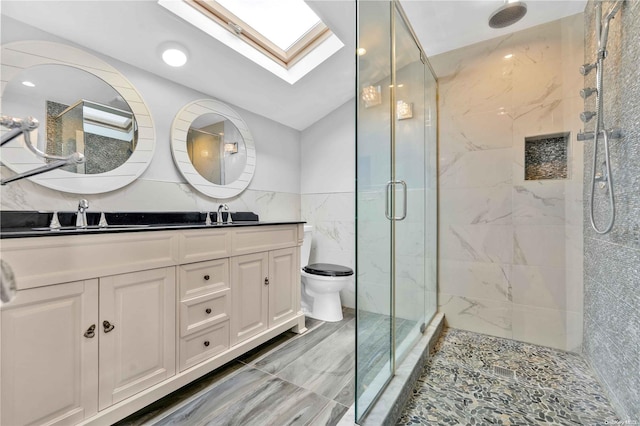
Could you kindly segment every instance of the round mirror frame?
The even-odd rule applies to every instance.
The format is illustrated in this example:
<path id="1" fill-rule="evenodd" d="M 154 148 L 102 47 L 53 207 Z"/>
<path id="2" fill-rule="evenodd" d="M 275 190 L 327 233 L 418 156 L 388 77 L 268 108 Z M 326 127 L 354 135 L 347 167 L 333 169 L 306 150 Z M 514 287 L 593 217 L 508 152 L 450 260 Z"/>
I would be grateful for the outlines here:
<path id="1" fill-rule="evenodd" d="M 3 93 L 7 83 L 25 69 L 33 66 L 54 64 L 74 67 L 87 72 L 101 79 L 115 89 L 127 103 L 134 114 L 138 129 L 138 136 L 136 148 L 128 160 L 120 166 L 108 172 L 89 175 L 73 173 L 61 170 L 54 170 L 27 178 L 38 184 L 59 191 L 80 194 L 99 194 L 119 189 L 131 183 L 146 170 L 152 159 L 155 146 L 155 133 L 152 117 L 142 98 L 131 83 L 116 69 L 102 60 L 82 50 L 59 43 L 44 41 L 22 41 L 3 45 L 1 50 L 3 70 Z M 24 139 L 21 137 L 2 146 L 3 163 L 15 173 L 22 173 L 43 165 L 43 161 L 32 154 L 25 156 Z M 11 158 L 20 158 L 19 163 L 12 163 Z M 1 111 L 6 115 L 11 115 L 11 111 Z"/>
<path id="2" fill-rule="evenodd" d="M 171 144 L 174 161 L 178 169 L 187 182 L 193 186 L 196 190 L 212 198 L 223 199 L 234 197 L 246 189 L 254 175 L 256 163 L 256 155 L 254 141 L 247 125 L 238 113 L 224 103 L 210 99 L 201 99 L 189 103 L 178 112 L 173 122 L 171 130 Z M 188 131 L 195 119 L 204 114 L 213 113 L 222 116 L 232 122 L 239 131 L 244 141 L 247 154 L 247 160 L 243 172 L 237 180 L 225 185 L 218 185 L 210 182 L 199 174 L 191 162 L 187 152 L 187 144 L 186 140 Z"/>

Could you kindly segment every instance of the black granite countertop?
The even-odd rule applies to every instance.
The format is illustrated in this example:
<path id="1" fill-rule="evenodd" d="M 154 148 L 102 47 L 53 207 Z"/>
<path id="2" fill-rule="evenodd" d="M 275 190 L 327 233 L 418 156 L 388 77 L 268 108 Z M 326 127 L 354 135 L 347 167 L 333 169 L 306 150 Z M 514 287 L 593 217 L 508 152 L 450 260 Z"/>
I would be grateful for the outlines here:
<path id="1" fill-rule="evenodd" d="M 1 211 L 0 216 L 0 238 L 15 238 L 57 236 L 66 235 L 84 235 L 102 233 L 140 232 L 181 229 L 208 229 L 233 227 L 296 224 L 306 223 L 302 221 L 260 221 L 257 214 L 250 212 L 231 212 L 233 223 L 227 224 L 227 212 L 222 213 L 224 224 L 216 225 L 217 212 L 210 212 L 211 225 L 205 225 L 207 212 L 107 212 L 103 213 L 108 224 L 105 228 L 98 226 L 101 212 L 87 212 L 87 219 L 88 226 L 84 228 L 75 228 L 76 212 L 57 212 L 61 228 L 53 230 L 49 227 L 54 212 L 24 211 Z"/>

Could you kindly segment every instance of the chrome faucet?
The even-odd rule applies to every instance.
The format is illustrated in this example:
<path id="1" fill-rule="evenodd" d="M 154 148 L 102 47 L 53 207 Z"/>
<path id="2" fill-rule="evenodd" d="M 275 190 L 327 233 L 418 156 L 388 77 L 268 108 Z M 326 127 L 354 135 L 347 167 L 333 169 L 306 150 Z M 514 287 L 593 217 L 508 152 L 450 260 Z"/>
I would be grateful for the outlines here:
<path id="1" fill-rule="evenodd" d="M 228 206 L 225 204 L 220 204 L 218 207 L 217 211 L 216 224 L 221 225 L 224 223 L 222 217 L 222 210 L 226 208 L 226 210 L 228 210 Z"/>
<path id="2" fill-rule="evenodd" d="M 216 224 L 219 225 L 225 224 L 224 223 L 222 216 L 222 211 L 223 209 L 228 212 L 227 220 L 226 224 L 230 224 L 232 223 L 231 214 L 229 211 L 229 206 L 226 204 L 220 204 L 217 210 L 217 217 Z"/>
<path id="3" fill-rule="evenodd" d="M 86 228 L 88 224 L 87 223 L 87 216 L 86 212 L 89 206 L 89 202 L 85 199 L 81 199 L 79 202 L 76 220 L 76 227 Z"/>

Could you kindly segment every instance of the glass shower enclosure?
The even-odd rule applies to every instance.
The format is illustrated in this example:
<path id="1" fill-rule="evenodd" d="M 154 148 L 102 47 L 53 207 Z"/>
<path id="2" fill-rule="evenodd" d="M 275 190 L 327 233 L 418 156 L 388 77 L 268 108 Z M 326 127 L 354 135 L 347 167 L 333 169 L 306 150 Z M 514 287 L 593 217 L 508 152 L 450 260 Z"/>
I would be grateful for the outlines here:
<path id="1" fill-rule="evenodd" d="M 358 50 L 357 70 L 356 219 L 357 268 L 356 300 L 356 421 L 360 420 L 368 411 L 394 375 L 396 367 L 419 338 L 436 311 L 437 189 L 437 114 L 436 107 L 437 85 L 435 77 L 399 3 L 395 1 L 357 2 Z"/>

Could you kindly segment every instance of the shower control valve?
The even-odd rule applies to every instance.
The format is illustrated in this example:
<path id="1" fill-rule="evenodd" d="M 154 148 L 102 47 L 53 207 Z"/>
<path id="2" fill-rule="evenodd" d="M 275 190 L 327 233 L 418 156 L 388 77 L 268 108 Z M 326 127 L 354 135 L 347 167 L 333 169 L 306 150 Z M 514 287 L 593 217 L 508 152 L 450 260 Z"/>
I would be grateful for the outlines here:
<path id="1" fill-rule="evenodd" d="M 597 67 L 597 64 L 595 63 L 591 64 L 583 64 L 580 68 L 580 73 L 584 76 L 588 75 L 591 71 L 593 69 Z"/>
<path id="2" fill-rule="evenodd" d="M 580 119 L 585 123 L 586 123 L 592 119 L 596 114 L 595 112 L 591 111 L 585 111 L 580 114 Z"/>
<path id="3" fill-rule="evenodd" d="M 592 95 L 592 94 L 597 92 L 597 89 L 591 87 L 587 87 L 580 90 L 580 96 L 584 99 L 586 99 Z"/>

